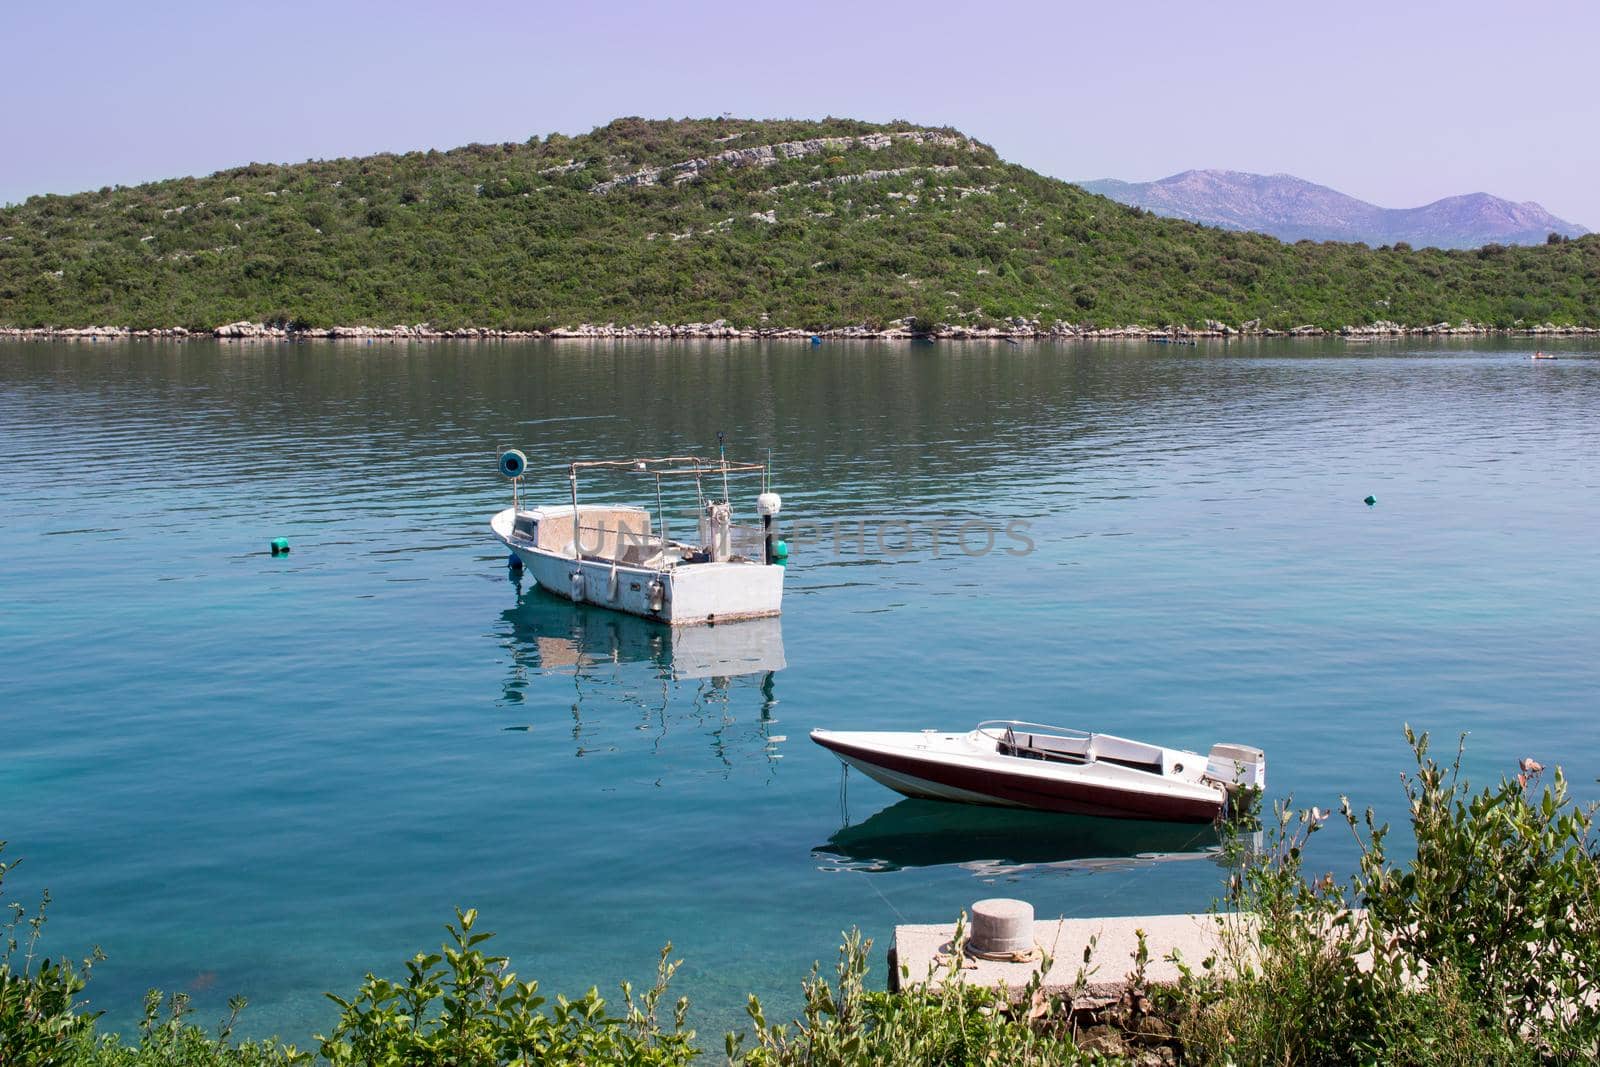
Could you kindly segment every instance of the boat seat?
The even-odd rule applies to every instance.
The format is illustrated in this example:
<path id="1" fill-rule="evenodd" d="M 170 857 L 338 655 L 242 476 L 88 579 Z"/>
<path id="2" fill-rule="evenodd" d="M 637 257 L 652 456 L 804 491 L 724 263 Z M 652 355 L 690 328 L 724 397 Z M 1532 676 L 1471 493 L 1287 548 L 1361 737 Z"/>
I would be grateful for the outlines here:
<path id="1" fill-rule="evenodd" d="M 620 563 L 637 566 L 659 554 L 659 546 L 625 539 L 622 544 L 616 558 Z"/>
<path id="2" fill-rule="evenodd" d="M 1089 763 L 1095 759 L 1091 737 L 1076 738 L 1054 735 L 1007 731 L 1010 741 L 1008 754 L 1022 757 L 1074 763 Z"/>
<path id="3" fill-rule="evenodd" d="M 1001 743 L 1001 753 L 1020 757 L 1077 764 L 1103 762 L 1160 775 L 1164 769 L 1162 750 L 1158 747 L 1115 737 L 1095 736 L 1079 737 L 1008 731 L 1007 740 Z"/>
<path id="4" fill-rule="evenodd" d="M 1138 770 L 1161 774 L 1164 769 L 1164 750 L 1158 746 L 1113 736 L 1102 736 L 1096 739 L 1098 747 L 1097 758 L 1103 761 Z"/>

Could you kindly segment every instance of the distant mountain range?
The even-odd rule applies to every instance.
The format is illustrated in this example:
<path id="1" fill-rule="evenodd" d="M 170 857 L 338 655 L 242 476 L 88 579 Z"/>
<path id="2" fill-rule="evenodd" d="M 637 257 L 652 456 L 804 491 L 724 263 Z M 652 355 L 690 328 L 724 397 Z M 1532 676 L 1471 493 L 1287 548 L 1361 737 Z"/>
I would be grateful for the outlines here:
<path id="1" fill-rule="evenodd" d="M 1087 190 L 1156 214 L 1231 229 L 1261 232 L 1289 242 L 1300 240 L 1363 242 L 1373 246 L 1406 242 L 1416 247 L 1473 248 L 1488 244 L 1533 244 L 1545 242 L 1551 232 L 1574 238 L 1588 233 L 1585 228 L 1552 215 L 1536 202 L 1515 203 L 1483 192 L 1450 197 L 1416 208 L 1383 208 L 1288 174 L 1264 175 L 1224 170 L 1190 170 L 1152 182 L 1136 183 L 1110 179 L 1077 183 Z"/>

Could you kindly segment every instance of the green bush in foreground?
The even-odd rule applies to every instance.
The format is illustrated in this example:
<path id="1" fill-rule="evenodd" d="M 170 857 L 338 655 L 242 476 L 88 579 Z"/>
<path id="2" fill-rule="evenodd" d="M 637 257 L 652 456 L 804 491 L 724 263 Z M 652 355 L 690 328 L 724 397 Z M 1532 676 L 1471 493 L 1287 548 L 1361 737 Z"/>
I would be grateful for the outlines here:
<path id="1" fill-rule="evenodd" d="M 1082 1053 L 1064 1028 L 1051 1022 L 1063 1018 L 1057 1006 L 1041 995 L 1038 978 L 1021 991 L 1022 1017 L 1005 992 L 961 986 L 955 961 L 944 979 L 898 993 L 870 991 L 865 986 L 871 942 L 852 932 L 841 949 L 836 972 L 837 985 L 831 984 L 816 970 L 803 984 L 805 1003 L 803 1018 L 790 1026 L 769 1026 L 757 998 L 751 997 L 748 1010 L 755 1028 L 755 1048 L 745 1052 L 742 1035 L 727 1034 L 726 1050 L 730 1063 L 761 1067 L 837 1064 L 867 1067 L 920 1064 L 1047 1065 L 1097 1061 Z"/>
<path id="2" fill-rule="evenodd" d="M 1174 996 L 1185 1048 L 1196 1062 L 1286 1063 L 1508 1063 L 1593 1062 L 1600 1057 L 1600 846 L 1594 832 L 1595 808 L 1574 805 L 1559 768 L 1545 786 L 1540 765 L 1525 760 L 1522 773 L 1476 793 L 1460 778 L 1460 752 L 1447 768 L 1428 757 L 1428 739 L 1407 729 L 1418 771 L 1404 780 L 1417 854 L 1403 868 L 1390 864 L 1385 844 L 1389 828 L 1342 800 L 1340 813 L 1362 849 L 1359 870 L 1344 887 L 1330 875 L 1308 879 L 1303 870 L 1303 847 L 1329 816 L 1315 808 L 1296 814 L 1282 804 L 1273 844 L 1234 878 L 1222 957 L 1202 977 L 1191 973 Z"/>
<path id="3" fill-rule="evenodd" d="M 36 912 L 30 915 L 21 904 L 7 904 L 9 916 L 0 932 L 0 1067 L 18 1063 L 43 1067 L 65 1062 L 81 1036 L 91 1031 L 97 1014 L 80 1011 L 75 999 L 85 988 L 93 963 L 102 958 L 98 949 L 77 968 L 68 960 L 38 959 L 36 952 L 50 896 L 46 893 Z M 0 886 L 16 864 L 0 861 Z M 6 844 L 0 839 L 0 855 Z"/>
<path id="4" fill-rule="evenodd" d="M 1460 759 L 1441 767 L 1408 729 L 1418 769 L 1404 783 L 1417 852 L 1403 867 L 1387 858 L 1388 828 L 1342 801 L 1341 815 L 1362 849 L 1358 869 L 1346 883 L 1305 873 L 1304 849 L 1330 813 L 1279 806 L 1267 848 L 1244 854 L 1218 912 L 1223 949 L 1171 989 L 1146 988 L 1142 943 L 1127 995 L 1113 1005 L 1086 1003 L 1084 973 L 1068 996 L 1046 997 L 1037 979 L 1016 996 L 960 986 L 958 966 L 896 994 L 866 989 L 870 943 L 850 934 L 831 982 L 816 969 L 804 983 L 805 1009 L 791 1025 L 771 1025 L 752 996 L 752 1033 L 724 1038 L 726 1060 L 742 1067 L 1064 1064 L 1111 1062 L 1225 1064 L 1544 1064 L 1600 1061 L 1600 851 L 1592 808 L 1573 803 L 1563 776 L 1525 760 L 1521 774 L 1475 793 L 1460 777 Z M 330 996 L 341 1012 L 330 1036 L 320 1039 L 320 1060 L 341 1067 L 489 1067 L 502 1064 L 615 1063 L 671 1067 L 700 1059 L 681 997 L 665 1022 L 658 1015 L 677 965 L 664 949 L 653 986 L 638 996 L 625 982 L 618 1012 L 593 989 L 577 1000 L 547 1000 L 481 947 L 492 935 L 474 932 L 475 912 L 459 912 L 441 953 L 412 957 L 402 981 L 369 976 L 351 999 Z M 34 958 L 43 917 L 13 905 L 0 966 L 0 1067 L 69 1064 L 97 1067 L 281 1067 L 312 1062 L 312 1055 L 273 1041 L 230 1043 L 242 998 L 214 1036 L 187 1021 L 188 999 L 150 993 L 136 1044 L 94 1034 L 94 1017 L 78 1001 L 97 953 L 78 967 Z"/>
<path id="5" fill-rule="evenodd" d="M 440 954 L 418 955 L 408 962 L 406 981 L 398 983 L 370 976 L 350 1001 L 328 994 L 342 1011 L 332 1037 L 322 1040 L 321 1053 L 335 1067 L 362 1065 L 416 1065 L 420 1067 L 488 1067 L 500 1064 L 613 1063 L 667 1067 L 688 1063 L 696 1054 L 693 1031 L 684 1027 L 688 999 L 677 1000 L 670 1028 L 660 1025 L 656 1010 L 678 965 L 669 961 L 670 944 L 662 952 L 655 984 L 636 1001 L 630 984 L 623 983 L 624 1014 L 612 1015 L 594 987 L 576 1002 L 557 996 L 552 1012 L 545 1013 L 537 982 L 519 982 L 505 957 L 486 956 L 479 946 L 494 935 L 473 932 L 476 911 L 457 912 L 457 925 L 446 927 L 451 941 Z"/>
<path id="6" fill-rule="evenodd" d="M 164 1002 L 158 990 L 147 993 L 137 1044 L 126 1047 L 118 1035 L 99 1037 L 85 1033 L 67 1061 L 79 1067 L 289 1067 L 310 1062 L 310 1057 L 274 1040 L 230 1044 L 233 1028 L 246 1002 L 241 996 L 229 1000 L 230 1017 L 220 1025 L 215 1038 L 200 1027 L 186 1021 L 191 1009 L 186 994 L 175 994 Z"/>

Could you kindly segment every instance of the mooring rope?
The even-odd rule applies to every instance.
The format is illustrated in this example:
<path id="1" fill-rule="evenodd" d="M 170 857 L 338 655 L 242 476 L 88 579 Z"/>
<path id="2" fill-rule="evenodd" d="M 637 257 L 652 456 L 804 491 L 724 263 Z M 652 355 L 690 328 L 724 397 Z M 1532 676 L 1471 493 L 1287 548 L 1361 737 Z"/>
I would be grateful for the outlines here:
<path id="1" fill-rule="evenodd" d="M 881 892 L 873 878 L 873 872 L 867 871 L 857 871 L 861 876 L 867 879 L 868 884 L 890 910 L 904 923 L 908 923 L 910 919 Z"/>

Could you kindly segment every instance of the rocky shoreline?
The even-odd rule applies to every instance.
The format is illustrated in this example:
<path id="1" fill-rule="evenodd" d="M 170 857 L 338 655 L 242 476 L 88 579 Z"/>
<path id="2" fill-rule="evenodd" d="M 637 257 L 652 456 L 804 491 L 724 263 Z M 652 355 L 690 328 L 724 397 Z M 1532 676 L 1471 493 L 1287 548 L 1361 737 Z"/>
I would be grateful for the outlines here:
<path id="1" fill-rule="evenodd" d="M 340 340 L 347 341 L 413 341 L 575 339 L 598 340 L 806 340 L 814 337 L 830 340 L 1078 340 L 1123 339 L 1177 342 L 1211 338 L 1326 338 L 1371 339 L 1414 336 L 1600 336 L 1600 327 L 1545 324 L 1530 327 L 1500 328 L 1469 322 L 1409 326 L 1391 322 L 1327 329 L 1309 324 L 1288 329 L 1263 328 L 1258 319 L 1235 326 L 1209 320 L 1203 327 L 1088 326 L 1017 318 L 1002 326 L 974 327 L 941 325 L 930 331 L 919 331 L 899 320 L 882 329 L 859 324 L 814 331 L 793 327 L 736 327 L 721 319 L 707 323 L 631 325 L 587 324 L 542 332 L 483 328 L 435 329 L 426 323 L 413 325 L 298 328 L 247 321 L 229 323 L 206 331 L 177 327 L 142 329 L 109 326 L 17 328 L 0 326 L 0 338 L 46 340 L 111 340 L 134 339 L 264 341 Z"/>

